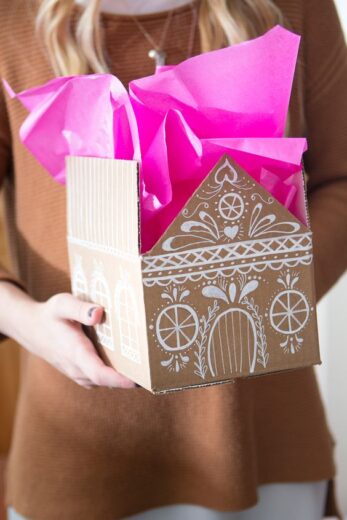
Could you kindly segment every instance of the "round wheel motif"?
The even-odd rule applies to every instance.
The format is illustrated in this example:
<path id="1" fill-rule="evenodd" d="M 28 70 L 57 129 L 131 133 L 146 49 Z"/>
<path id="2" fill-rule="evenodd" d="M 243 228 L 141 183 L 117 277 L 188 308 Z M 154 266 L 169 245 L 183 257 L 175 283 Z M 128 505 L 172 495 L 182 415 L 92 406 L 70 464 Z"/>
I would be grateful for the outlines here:
<path id="1" fill-rule="evenodd" d="M 198 329 L 199 321 L 196 313 L 190 306 L 182 304 L 174 304 L 163 309 L 158 316 L 156 324 L 156 330 L 158 341 L 163 348 L 168 351 L 180 351 L 185 349 L 192 345 L 196 338 L 198 333 Z"/>
<path id="2" fill-rule="evenodd" d="M 243 214 L 244 208 L 244 203 L 242 197 L 236 193 L 228 193 L 221 198 L 219 202 L 219 211 L 222 217 L 227 220 L 230 221 L 238 219 Z"/>
<path id="3" fill-rule="evenodd" d="M 278 294 L 274 299 L 271 305 L 270 312 L 270 321 L 273 328 L 278 332 L 285 334 L 294 334 L 303 329 L 307 322 L 309 317 L 309 305 L 305 297 L 301 292 L 294 290 L 287 290 Z"/>

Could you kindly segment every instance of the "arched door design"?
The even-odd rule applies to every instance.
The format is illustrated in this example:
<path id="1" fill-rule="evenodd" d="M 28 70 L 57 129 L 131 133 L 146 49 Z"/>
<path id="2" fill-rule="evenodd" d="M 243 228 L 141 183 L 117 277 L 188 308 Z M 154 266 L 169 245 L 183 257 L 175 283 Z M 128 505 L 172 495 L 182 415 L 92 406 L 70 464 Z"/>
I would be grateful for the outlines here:
<path id="1" fill-rule="evenodd" d="M 257 338 L 256 327 L 253 318 L 246 310 L 239 308 L 231 308 L 222 313 L 216 320 L 211 329 L 208 345 L 208 363 L 212 376 L 223 376 L 236 373 L 253 373 L 255 369 L 257 354 Z M 221 343 L 221 338 L 227 338 L 227 345 Z"/>

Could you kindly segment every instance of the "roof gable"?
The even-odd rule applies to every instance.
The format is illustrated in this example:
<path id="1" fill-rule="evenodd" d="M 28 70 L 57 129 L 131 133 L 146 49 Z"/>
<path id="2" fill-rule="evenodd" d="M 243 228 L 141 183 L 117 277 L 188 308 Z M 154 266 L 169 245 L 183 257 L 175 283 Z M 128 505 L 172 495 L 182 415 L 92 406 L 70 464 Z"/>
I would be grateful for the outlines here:
<path id="1" fill-rule="evenodd" d="M 269 239 L 294 236 L 309 232 L 308 228 L 303 224 L 274 198 L 259 184 L 241 168 L 229 156 L 224 155 L 196 191 L 176 218 L 153 248 L 143 256 L 162 255 L 166 253 L 175 253 L 226 245 L 233 243 L 253 241 L 265 242 Z"/>

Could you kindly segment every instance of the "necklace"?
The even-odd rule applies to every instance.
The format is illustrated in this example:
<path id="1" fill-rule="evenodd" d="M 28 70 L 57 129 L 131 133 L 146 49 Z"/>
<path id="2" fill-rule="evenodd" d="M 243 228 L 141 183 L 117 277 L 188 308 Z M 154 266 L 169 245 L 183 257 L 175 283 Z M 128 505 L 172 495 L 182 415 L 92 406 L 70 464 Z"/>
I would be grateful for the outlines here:
<path id="1" fill-rule="evenodd" d="M 134 15 L 132 18 L 137 27 L 152 47 L 148 53 L 148 57 L 154 60 L 156 68 L 157 67 L 166 65 L 166 60 L 167 56 L 165 51 L 163 50 L 166 40 L 169 28 L 172 20 L 173 14 L 173 10 L 170 10 L 166 19 L 161 38 L 159 43 L 156 42 L 151 35 L 145 28 L 141 22 Z M 192 12 L 192 20 L 191 31 L 188 44 L 188 55 L 187 57 L 191 56 L 193 48 L 195 36 L 196 27 L 197 23 L 197 14 L 196 7 L 192 2 L 191 6 Z"/>
<path id="2" fill-rule="evenodd" d="M 153 48 L 149 50 L 148 55 L 150 58 L 154 60 L 156 66 L 160 66 L 165 65 L 166 59 L 166 53 L 162 50 L 165 43 L 168 31 L 171 21 L 173 13 L 173 10 L 170 10 L 167 17 L 159 44 L 156 43 L 148 31 L 144 27 L 136 17 L 132 17 L 134 22 L 137 26 L 140 31 L 144 36 Z"/>

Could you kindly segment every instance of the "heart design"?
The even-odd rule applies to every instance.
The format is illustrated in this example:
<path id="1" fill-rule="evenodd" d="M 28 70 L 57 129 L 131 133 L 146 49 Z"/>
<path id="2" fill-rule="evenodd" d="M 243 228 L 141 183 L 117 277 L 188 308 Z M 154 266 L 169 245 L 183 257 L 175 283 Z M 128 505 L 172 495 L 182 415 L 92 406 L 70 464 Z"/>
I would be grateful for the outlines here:
<path id="1" fill-rule="evenodd" d="M 232 240 L 235 238 L 239 230 L 239 226 L 237 225 L 233 225 L 235 226 L 228 226 L 224 228 L 224 234 L 229 238 Z"/>

